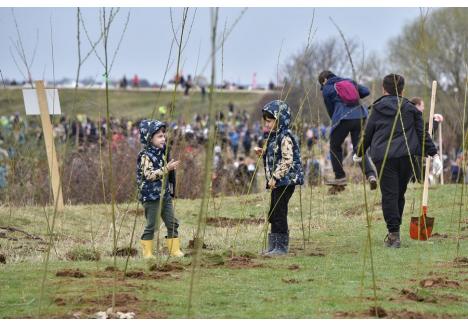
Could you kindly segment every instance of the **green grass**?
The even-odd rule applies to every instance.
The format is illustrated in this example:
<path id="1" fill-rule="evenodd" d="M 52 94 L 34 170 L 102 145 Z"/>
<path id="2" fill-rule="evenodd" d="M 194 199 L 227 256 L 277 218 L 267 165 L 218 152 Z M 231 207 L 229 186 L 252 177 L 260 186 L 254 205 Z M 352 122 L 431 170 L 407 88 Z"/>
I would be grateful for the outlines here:
<path id="1" fill-rule="evenodd" d="M 173 93 L 169 91 L 159 92 L 158 90 L 150 91 L 135 91 L 111 90 L 110 95 L 110 105 L 111 115 L 117 117 L 123 117 L 134 119 L 151 117 L 153 110 L 156 108 L 155 118 L 159 116 L 158 111 L 159 106 L 163 105 L 167 107 L 172 100 Z M 70 117 L 74 117 L 78 114 L 85 114 L 90 117 L 96 119 L 101 112 L 101 117 L 105 117 L 106 108 L 105 103 L 105 90 L 93 90 L 79 89 L 75 99 L 75 91 L 72 89 L 60 89 L 59 92 L 62 113 Z M 226 112 L 228 103 L 232 101 L 238 110 L 245 109 L 248 113 L 256 109 L 259 101 L 262 97 L 262 93 L 248 92 L 220 92 L 214 99 L 214 109 Z M 200 94 L 197 90 L 196 92 L 191 92 L 189 96 L 183 96 L 182 92 L 177 92 L 174 115 L 174 117 L 178 117 L 182 115 L 190 123 L 195 113 L 203 114 L 208 113 L 208 95 L 204 102 Z M 25 115 L 24 103 L 21 89 L 0 89 L 0 107 L 2 107 L 2 115 L 18 112 L 22 115 Z"/>
<path id="2" fill-rule="evenodd" d="M 374 304 L 370 263 L 368 258 L 364 266 L 364 253 L 367 231 L 363 205 L 363 185 L 349 185 L 347 191 L 336 196 L 328 196 L 326 187 L 312 188 L 303 188 L 303 213 L 306 237 L 310 236 L 303 251 L 298 189 L 294 194 L 289 207 L 289 218 L 292 253 L 284 258 L 266 259 L 257 254 L 261 251 L 263 224 L 242 224 L 239 228 L 207 226 L 205 240 L 208 247 L 203 254 L 203 265 L 197 273 L 192 312 L 193 318 L 334 318 L 339 313 L 361 316 Z M 405 310 L 420 313 L 428 317 L 468 318 L 467 265 L 454 265 L 461 185 L 448 185 L 431 187 L 429 214 L 437 218 L 434 232 L 448 237 L 434 237 L 428 242 L 410 241 L 408 233 L 409 217 L 419 213 L 416 207 L 412 213 L 413 200 L 417 208 L 420 194 L 419 187 L 411 186 L 407 193 L 407 202 L 402 230 L 402 248 L 395 250 L 382 247 L 385 230 L 378 193 L 369 191 L 370 208 L 375 204 L 371 230 L 378 303 L 389 315 Z M 106 267 L 112 265 L 112 238 L 110 216 L 110 208 L 103 205 L 65 207 L 65 212 L 56 220 L 55 247 L 52 251 L 42 310 L 40 317 L 69 317 L 78 312 L 84 317 L 109 309 L 113 278 L 112 272 L 103 272 Z M 117 304 L 117 310 L 133 310 L 138 318 L 187 318 L 188 294 L 192 268 L 190 256 L 179 260 L 171 259 L 169 264 L 179 261 L 185 270 L 174 270 L 167 273 L 149 271 L 148 264 L 138 257 L 130 259 L 128 271 L 142 271 L 148 275 L 160 275 L 162 279 L 118 279 L 117 286 L 118 299 L 123 297 L 124 304 Z M 6 255 L 7 263 L 0 266 L 0 318 L 38 317 L 38 308 L 45 244 L 38 240 L 27 239 L 20 232 L 8 232 L 7 237 L 17 237 L 17 241 L 0 238 L 0 253 Z M 215 211 L 211 200 L 208 216 L 264 218 L 269 204 L 268 192 L 240 198 L 233 197 L 215 198 Z M 0 208 L 1 226 L 10 225 L 46 239 L 46 221 L 44 209 L 40 207 L 12 208 L 11 215 L 7 206 Z M 181 222 L 180 232 L 184 251 L 188 253 L 187 244 L 195 232 L 199 200 L 176 200 L 176 215 Z M 137 203 L 118 204 L 117 225 L 122 224 L 119 237 L 119 246 L 128 246 Z M 102 254 L 100 261 L 66 261 L 66 252 L 83 247 L 94 248 Z M 229 249 L 237 255 L 255 255 L 250 264 L 261 264 L 257 267 L 235 268 L 229 265 Z M 440 278 L 458 282 L 459 286 L 422 288 L 419 283 L 423 279 Z M 468 220 L 463 210 L 460 255 L 467 257 L 466 227 Z M 85 274 L 84 278 L 58 277 L 54 275 L 59 270 L 78 268 Z M 408 289 L 424 299 L 436 298 L 437 303 L 418 302 L 407 299 L 400 293 L 402 289 Z M 137 218 L 136 238 L 133 244 L 139 251 L 138 240 L 144 226 L 144 218 L 140 208 Z M 118 258 L 118 268 L 123 270 L 125 258 Z M 163 243 L 164 233 L 163 227 L 160 236 Z M 214 267 L 214 262 L 225 262 Z"/>

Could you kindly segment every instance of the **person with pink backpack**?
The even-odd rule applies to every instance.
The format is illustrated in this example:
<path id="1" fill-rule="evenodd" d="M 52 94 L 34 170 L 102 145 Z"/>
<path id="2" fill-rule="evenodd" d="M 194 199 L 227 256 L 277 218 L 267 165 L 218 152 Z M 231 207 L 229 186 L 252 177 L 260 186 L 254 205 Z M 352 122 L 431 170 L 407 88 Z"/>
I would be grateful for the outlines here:
<path id="1" fill-rule="evenodd" d="M 350 133 L 353 146 L 353 154 L 355 154 L 358 147 L 360 134 L 368 115 L 368 111 L 366 107 L 362 105 L 360 99 L 367 97 L 370 93 L 368 88 L 355 82 L 351 79 L 339 77 L 327 70 L 320 73 L 318 79 L 326 108 L 332 122 L 330 137 L 330 153 L 333 170 L 335 175 L 335 179 L 326 181 L 327 184 L 336 185 L 346 185 L 347 181 L 346 175 L 342 165 L 343 161 L 343 153 L 342 144 Z M 371 190 L 375 190 L 377 186 L 376 174 L 372 166 L 369 158 L 366 154 L 363 172 L 369 181 Z"/>

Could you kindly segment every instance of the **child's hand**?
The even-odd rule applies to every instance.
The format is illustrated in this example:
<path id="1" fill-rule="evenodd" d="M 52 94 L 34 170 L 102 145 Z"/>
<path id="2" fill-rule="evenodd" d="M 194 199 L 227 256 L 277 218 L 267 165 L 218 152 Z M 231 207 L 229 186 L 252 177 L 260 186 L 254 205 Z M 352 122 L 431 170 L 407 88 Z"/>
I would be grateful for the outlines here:
<path id="1" fill-rule="evenodd" d="M 362 157 L 360 157 L 356 154 L 354 154 L 352 158 L 355 163 L 359 163 L 362 162 Z"/>
<path id="2" fill-rule="evenodd" d="M 254 150 L 257 156 L 261 156 L 263 153 L 263 149 L 259 147 L 254 147 Z"/>
<path id="3" fill-rule="evenodd" d="M 177 169 L 180 163 L 180 161 L 174 161 L 172 158 L 171 160 L 167 165 L 167 167 L 168 171 L 175 170 Z"/>
<path id="4" fill-rule="evenodd" d="M 440 114 L 434 114 L 433 119 L 434 117 L 434 120 L 438 122 L 442 122 L 444 121 L 444 117 Z"/>
<path id="5" fill-rule="evenodd" d="M 268 185 L 270 189 L 274 189 L 276 185 L 276 180 L 273 178 L 271 178 L 268 183 Z"/>

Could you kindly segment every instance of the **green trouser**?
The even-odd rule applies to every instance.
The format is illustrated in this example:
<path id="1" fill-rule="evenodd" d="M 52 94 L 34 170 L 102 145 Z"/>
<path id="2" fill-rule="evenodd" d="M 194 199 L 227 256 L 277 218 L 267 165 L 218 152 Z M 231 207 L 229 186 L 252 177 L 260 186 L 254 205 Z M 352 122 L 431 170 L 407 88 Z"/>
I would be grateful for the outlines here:
<path id="1" fill-rule="evenodd" d="M 159 212 L 160 199 L 155 201 L 148 201 L 143 203 L 143 208 L 144 206 L 146 220 L 147 222 L 142 236 L 141 237 L 142 240 L 153 240 L 155 230 L 159 228 Z M 167 238 L 178 238 L 178 229 L 179 225 L 178 221 L 174 216 L 172 201 L 172 198 L 167 198 L 162 200 L 162 205 L 161 215 L 165 225 L 167 229 Z"/>

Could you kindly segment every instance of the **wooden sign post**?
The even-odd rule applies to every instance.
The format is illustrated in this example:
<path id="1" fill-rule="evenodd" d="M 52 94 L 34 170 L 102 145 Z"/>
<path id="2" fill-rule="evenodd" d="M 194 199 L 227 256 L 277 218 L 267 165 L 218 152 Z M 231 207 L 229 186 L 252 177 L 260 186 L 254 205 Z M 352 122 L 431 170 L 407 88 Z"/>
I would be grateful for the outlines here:
<path id="1" fill-rule="evenodd" d="M 443 151 L 442 140 L 443 142 L 442 133 L 442 122 L 439 122 L 439 127 L 438 125 L 439 133 L 439 148 L 440 156 L 442 164 L 442 172 L 440 175 L 440 184 L 443 185 L 444 185 L 444 181 L 443 164 Z"/>
<path id="2" fill-rule="evenodd" d="M 55 146 L 51 121 L 49 115 L 50 114 L 56 114 L 55 110 L 49 110 L 48 99 L 43 81 L 35 81 L 37 104 L 35 103 L 34 99 L 26 98 L 26 93 L 34 90 L 23 90 L 23 95 L 25 100 L 26 114 L 37 114 L 35 106 L 38 105 L 40 114 L 48 162 L 50 179 L 54 200 L 54 207 L 56 204 L 57 211 L 61 212 L 64 207 L 58 162 Z M 55 109 L 55 104 L 58 103 L 58 94 L 55 90 L 51 90 L 56 92 L 57 98 L 52 99 L 52 105 Z M 58 112 L 60 112 L 60 108 L 58 104 Z"/>

